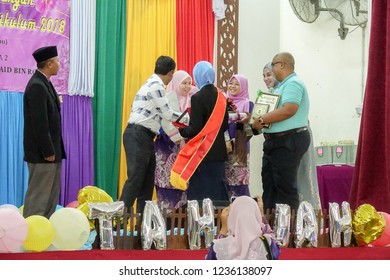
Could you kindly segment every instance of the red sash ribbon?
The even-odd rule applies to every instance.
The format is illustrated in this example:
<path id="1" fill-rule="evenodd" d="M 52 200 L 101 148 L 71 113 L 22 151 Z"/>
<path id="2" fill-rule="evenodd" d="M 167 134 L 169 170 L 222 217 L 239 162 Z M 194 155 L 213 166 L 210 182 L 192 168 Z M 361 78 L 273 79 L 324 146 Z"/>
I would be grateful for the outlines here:
<path id="1" fill-rule="evenodd" d="M 218 90 L 217 100 L 212 113 L 202 130 L 185 145 L 180 151 L 174 163 L 171 171 L 170 182 L 174 188 L 185 190 L 187 189 L 187 183 L 212 146 L 219 132 L 226 110 L 226 98 L 223 93 Z"/>

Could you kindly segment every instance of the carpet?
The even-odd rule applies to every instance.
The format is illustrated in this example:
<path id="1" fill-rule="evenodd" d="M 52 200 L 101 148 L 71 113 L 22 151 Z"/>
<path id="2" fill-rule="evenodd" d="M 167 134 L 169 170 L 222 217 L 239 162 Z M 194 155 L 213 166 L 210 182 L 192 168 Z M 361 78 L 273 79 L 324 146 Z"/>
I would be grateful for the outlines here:
<path id="1" fill-rule="evenodd" d="M 6 253 L 0 253 L 0 260 L 203 260 L 208 250 L 145 250 L 93 250 L 71 251 L 58 251 L 36 252 Z M 354 247 L 350 248 L 347 247 L 343 248 L 282 248 L 280 258 L 282 260 L 390 260 L 390 247 Z"/>

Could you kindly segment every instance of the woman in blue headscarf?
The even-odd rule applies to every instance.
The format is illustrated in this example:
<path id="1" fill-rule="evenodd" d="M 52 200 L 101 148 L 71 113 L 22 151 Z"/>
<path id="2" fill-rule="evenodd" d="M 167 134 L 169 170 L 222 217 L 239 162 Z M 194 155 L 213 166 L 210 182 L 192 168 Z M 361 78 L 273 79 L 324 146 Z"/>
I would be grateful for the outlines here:
<path id="1" fill-rule="evenodd" d="M 200 61 L 195 66 L 193 70 L 193 75 L 196 85 L 200 90 L 191 97 L 191 114 L 189 126 L 184 128 L 180 128 L 179 131 L 182 137 L 189 139 L 188 143 L 183 147 L 176 160 L 171 173 L 171 181 L 172 185 L 179 188 L 186 189 L 188 182 L 187 200 L 202 200 L 209 197 L 213 202 L 222 201 L 228 201 L 227 189 L 225 183 L 225 163 L 228 159 L 224 136 L 224 132 L 228 127 L 228 122 L 227 103 L 224 94 L 217 89 L 214 85 L 215 77 L 215 72 L 211 64 L 206 61 Z"/>
<path id="2" fill-rule="evenodd" d="M 208 85 L 213 85 L 215 81 L 215 72 L 210 62 L 204 61 L 199 61 L 195 66 L 193 70 L 193 74 L 195 82 L 199 89 L 203 88 L 203 86 Z"/>

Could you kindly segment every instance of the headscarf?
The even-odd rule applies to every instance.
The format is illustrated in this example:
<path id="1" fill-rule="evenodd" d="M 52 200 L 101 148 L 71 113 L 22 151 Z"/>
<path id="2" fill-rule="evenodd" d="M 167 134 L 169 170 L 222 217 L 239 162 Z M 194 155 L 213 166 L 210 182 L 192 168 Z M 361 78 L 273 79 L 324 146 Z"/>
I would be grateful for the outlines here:
<path id="1" fill-rule="evenodd" d="M 214 84 L 215 80 L 215 72 L 211 64 L 207 61 L 199 61 L 195 66 L 193 70 L 193 75 L 195 82 L 196 86 L 200 89 L 204 86 L 210 84 Z"/>
<path id="2" fill-rule="evenodd" d="M 236 106 L 238 112 L 249 112 L 249 108 L 250 100 L 248 90 L 248 80 L 245 76 L 238 74 L 234 74 L 229 80 L 229 84 L 233 78 L 236 78 L 240 86 L 240 93 L 236 95 L 232 95 L 228 89 L 227 93 L 227 97 L 233 101 L 233 102 Z"/>
<path id="3" fill-rule="evenodd" d="M 218 260 L 249 259 L 266 259 L 267 251 L 263 243 L 260 238 L 262 234 L 262 217 L 258 205 L 253 198 L 246 196 L 240 196 L 232 203 L 227 222 L 228 230 L 228 235 L 226 238 L 220 239 L 214 241 L 214 249 Z"/>
<path id="4" fill-rule="evenodd" d="M 274 81 L 274 85 L 273 89 L 277 88 L 277 87 L 279 83 L 280 82 L 276 79 L 275 75 L 272 70 L 272 62 L 267 63 L 264 67 L 263 70 L 266 69 L 267 69 L 273 73 Z"/>
<path id="5" fill-rule="evenodd" d="M 190 100 L 191 96 L 197 92 L 198 90 L 196 87 L 192 86 L 187 96 L 183 96 L 180 91 L 180 86 L 184 79 L 188 78 L 188 76 L 191 80 L 191 84 L 192 83 L 192 79 L 190 75 L 185 71 L 181 70 L 177 70 L 173 75 L 172 81 L 168 84 L 167 88 L 167 92 L 173 93 L 174 92 L 176 93 L 177 97 L 180 107 L 180 111 L 182 112 L 186 109 L 190 107 Z"/>

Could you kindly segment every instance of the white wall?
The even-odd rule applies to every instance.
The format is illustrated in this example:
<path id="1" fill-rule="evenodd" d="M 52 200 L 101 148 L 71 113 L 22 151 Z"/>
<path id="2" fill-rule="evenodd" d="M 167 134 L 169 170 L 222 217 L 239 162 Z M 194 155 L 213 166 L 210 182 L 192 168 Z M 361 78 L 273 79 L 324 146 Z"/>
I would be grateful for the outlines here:
<path id="1" fill-rule="evenodd" d="M 314 145 L 318 145 L 322 142 L 333 142 L 341 140 L 353 140 L 357 143 L 360 124 L 360 117 L 356 112 L 356 107 L 362 104 L 366 73 L 369 32 L 369 24 L 365 30 L 358 28 L 353 32 L 348 34 L 345 40 L 341 40 L 338 35 L 339 22 L 332 17 L 330 13 L 323 11 L 315 22 L 310 24 L 300 21 L 296 16 L 287 0 L 278 1 L 260 0 L 240 0 L 239 13 L 239 54 L 238 72 L 247 76 L 249 80 L 249 87 L 252 99 L 255 100 L 256 90 L 265 88 L 262 78 L 262 70 L 264 65 L 271 60 L 275 54 L 281 51 L 288 51 L 294 55 L 296 63 L 296 72 L 305 82 L 309 92 L 311 105 L 309 117 L 314 139 Z M 250 159 L 251 175 L 250 186 L 252 195 L 261 194 L 261 163 L 263 136 L 256 136 L 251 141 L 251 155 Z M 350 31 L 357 27 L 347 26 Z"/>
<path id="2" fill-rule="evenodd" d="M 274 55 L 279 51 L 280 41 L 280 5 L 279 1 L 260 0 L 240 0 L 239 5 L 239 29 L 238 52 L 238 72 L 246 76 L 249 82 L 249 90 L 252 100 L 255 100 L 257 90 L 261 89 L 262 91 L 266 90 L 263 80 L 262 74 L 264 65 L 270 61 Z M 264 139 L 262 135 L 251 138 L 250 169 L 251 174 L 250 179 L 250 187 L 251 195 L 262 194 L 261 173 L 261 168 L 262 148 Z"/>
<path id="3" fill-rule="evenodd" d="M 321 12 L 319 18 L 312 24 L 301 22 L 295 15 L 289 5 L 281 5 L 281 45 L 279 49 L 289 51 L 294 55 L 296 62 L 296 71 L 305 82 L 309 92 L 311 104 L 309 117 L 311 124 L 315 145 L 319 145 L 323 141 L 353 140 L 357 142 L 360 124 L 360 118 L 354 108 L 362 103 L 362 96 L 365 79 L 362 75 L 363 70 L 365 74 L 366 60 L 362 61 L 363 49 L 363 35 L 364 29 L 358 28 L 347 36 L 345 40 L 341 40 L 338 35 L 339 22 L 332 17 L 329 12 Z M 357 27 L 349 25 L 349 31 Z"/>

